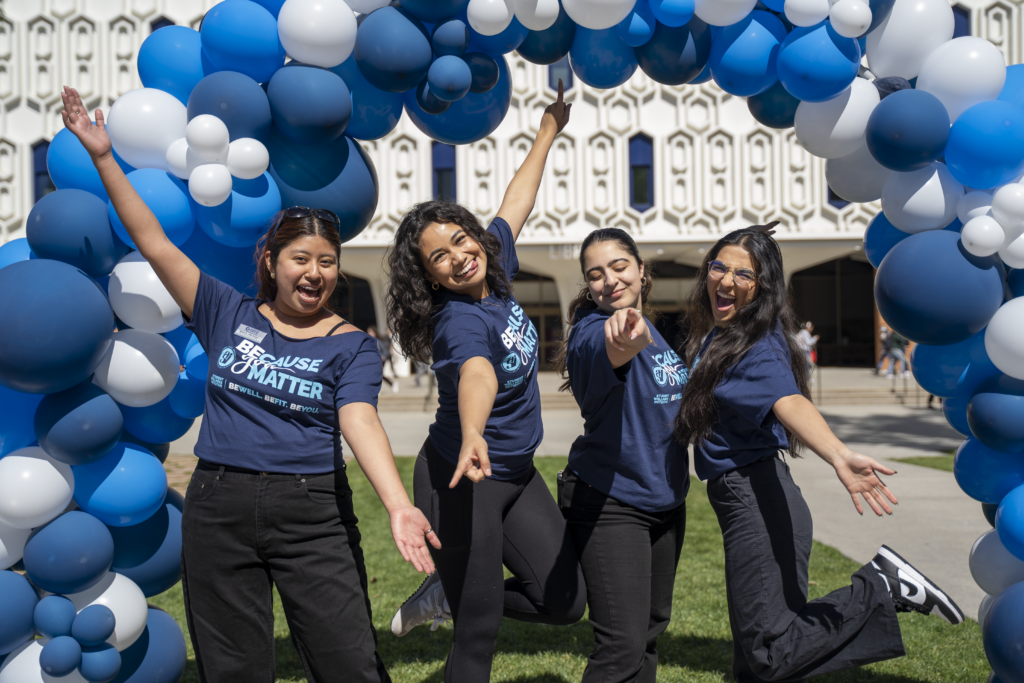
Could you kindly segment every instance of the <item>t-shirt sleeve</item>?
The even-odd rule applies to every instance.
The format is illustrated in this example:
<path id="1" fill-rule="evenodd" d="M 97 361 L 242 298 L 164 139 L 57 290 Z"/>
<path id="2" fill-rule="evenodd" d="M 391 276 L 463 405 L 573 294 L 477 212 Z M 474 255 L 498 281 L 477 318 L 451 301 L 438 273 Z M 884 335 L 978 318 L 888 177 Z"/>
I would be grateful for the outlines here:
<path id="1" fill-rule="evenodd" d="M 210 340 L 219 321 L 232 321 L 234 313 L 245 300 L 244 296 L 232 287 L 201 271 L 191 318 L 182 315 L 185 327 L 194 333 L 204 349 L 208 351 Z"/>
<path id="2" fill-rule="evenodd" d="M 589 407 L 599 405 L 613 388 L 624 383 L 625 373 L 621 367 L 618 372 L 612 368 L 605 344 L 604 326 L 599 319 L 589 323 L 576 323 L 580 327 L 571 334 L 567 352 L 566 362 L 572 391 L 584 412 Z"/>
<path id="3" fill-rule="evenodd" d="M 496 216 L 488 228 L 488 232 L 497 237 L 501 243 L 501 257 L 503 266 L 507 276 L 510 281 L 514 279 L 519 271 L 519 264 L 516 252 L 515 241 L 510 227 L 505 220 Z"/>
<path id="4" fill-rule="evenodd" d="M 346 365 L 341 368 L 341 372 L 335 384 L 334 407 L 336 411 L 345 405 L 358 402 L 367 403 L 376 408 L 383 377 L 383 367 L 375 340 L 366 334 Z M 361 334 L 356 331 L 346 334 Z"/>
<path id="5" fill-rule="evenodd" d="M 801 393 L 795 381 L 789 359 L 766 339 L 760 342 L 728 373 L 716 393 L 716 398 L 727 403 L 740 415 L 756 426 L 762 425 L 776 402 L 782 398 Z"/>
<path id="6" fill-rule="evenodd" d="M 435 357 L 440 359 L 434 366 L 435 372 L 448 374 L 457 379 L 459 371 L 465 362 L 474 357 L 483 357 L 491 360 L 489 328 L 487 322 L 471 310 L 456 312 L 439 331 L 438 337 L 435 341 Z"/>

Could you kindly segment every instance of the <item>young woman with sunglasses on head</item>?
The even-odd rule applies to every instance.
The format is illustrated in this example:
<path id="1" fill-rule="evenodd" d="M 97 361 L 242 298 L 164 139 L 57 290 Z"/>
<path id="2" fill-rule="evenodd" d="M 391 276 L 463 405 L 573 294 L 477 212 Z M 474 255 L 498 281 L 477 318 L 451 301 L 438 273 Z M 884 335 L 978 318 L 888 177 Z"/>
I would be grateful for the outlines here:
<path id="1" fill-rule="evenodd" d="M 420 571 L 434 571 L 425 540 L 439 546 L 424 516 L 408 499 L 375 408 L 383 372 L 375 341 L 327 309 L 339 277 L 340 242 L 337 216 L 329 211 L 301 207 L 283 210 L 257 246 L 258 299 L 249 298 L 199 270 L 165 235 L 162 228 L 114 160 L 100 110 L 93 125 L 76 91 L 65 87 L 63 120 L 90 154 L 114 206 L 133 241 L 182 310 L 185 320 L 211 358 L 205 415 L 195 450 L 200 460 L 188 488 L 182 520 L 182 564 L 186 614 L 201 681 L 261 681 L 275 678 L 272 586 L 280 593 L 291 632 L 309 681 L 390 681 L 377 652 L 359 533 L 340 444 L 342 434 L 391 515 L 392 534 L 402 555 Z"/>
<path id="2" fill-rule="evenodd" d="M 875 558 L 852 575 L 850 585 L 808 602 L 808 560 L 812 543 L 812 522 L 808 508 L 781 455 L 786 449 L 795 455 L 804 445 L 831 465 L 862 515 L 862 498 L 879 517 L 897 500 L 875 473 L 896 474 L 871 458 L 851 451 L 837 438 L 808 399 L 806 367 L 796 340 L 797 322 L 788 298 L 781 252 L 775 241 L 759 230 L 746 229 L 727 234 L 708 252 L 689 300 L 690 337 L 684 353 L 689 372 L 674 431 L 681 444 L 694 444 L 695 471 L 707 484 L 708 497 L 718 517 L 724 540 L 727 595 L 734 646 L 733 676 L 739 683 L 797 680 L 905 655 L 896 612 L 914 611 L 936 615 L 954 624 L 963 622 L 963 613 L 947 595 L 888 547 L 882 546 Z"/>
<path id="3" fill-rule="evenodd" d="M 570 332 L 559 353 L 559 370 L 569 377 L 561 389 L 571 389 L 585 421 L 585 431 L 570 448 L 568 468 L 563 472 L 559 502 L 579 556 L 587 588 L 595 644 L 583 676 L 584 683 L 655 682 L 657 673 L 657 638 L 669 624 L 675 578 L 684 537 L 689 474 L 687 449 L 673 438 L 672 425 L 688 374 L 681 360 L 642 312 L 652 290 L 651 276 L 632 237 L 618 228 L 591 231 L 582 244 L 580 263 L 586 285 L 569 305 Z"/>
<path id="4" fill-rule="evenodd" d="M 536 330 L 512 295 L 510 283 L 519 270 L 514 243 L 532 210 L 552 141 L 568 122 L 570 106 L 564 104 L 560 84 L 558 100 L 544 112 L 534 146 L 511 182 L 493 222 L 485 231 L 472 213 L 457 204 L 441 201 L 415 205 L 399 226 L 389 261 L 388 319 L 402 353 L 421 363 L 433 359 L 439 394 L 439 409 L 414 469 L 415 504 L 426 514 L 444 546 L 432 551 L 438 570 L 396 613 L 391 628 L 398 636 L 431 619 L 450 617 L 454 622 L 454 637 L 444 673 L 445 682 L 480 683 L 488 681 L 501 617 L 548 624 L 570 624 L 581 618 L 585 609 L 585 590 L 576 555 L 559 510 L 532 461 L 543 434 L 537 381 L 538 343 Z M 504 581 L 503 564 L 514 576 Z"/>

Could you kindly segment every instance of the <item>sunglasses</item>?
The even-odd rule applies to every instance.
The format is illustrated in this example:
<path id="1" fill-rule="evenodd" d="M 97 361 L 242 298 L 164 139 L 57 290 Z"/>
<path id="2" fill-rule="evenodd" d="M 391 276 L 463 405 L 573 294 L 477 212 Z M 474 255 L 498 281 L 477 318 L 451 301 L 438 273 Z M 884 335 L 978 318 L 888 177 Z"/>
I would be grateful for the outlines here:
<path id="1" fill-rule="evenodd" d="M 340 226 L 340 220 L 336 213 L 332 211 L 323 209 L 314 209 L 307 207 L 295 206 L 284 210 L 281 214 L 271 233 L 271 238 L 275 234 L 281 222 L 285 217 L 290 218 L 306 218 L 312 216 L 322 221 Z"/>

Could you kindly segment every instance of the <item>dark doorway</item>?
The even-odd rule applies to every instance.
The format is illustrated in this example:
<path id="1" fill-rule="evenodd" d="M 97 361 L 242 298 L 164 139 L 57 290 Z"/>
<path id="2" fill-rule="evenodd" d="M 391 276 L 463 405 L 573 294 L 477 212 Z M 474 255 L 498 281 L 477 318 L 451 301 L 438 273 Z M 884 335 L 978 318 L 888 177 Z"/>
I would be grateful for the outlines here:
<path id="1" fill-rule="evenodd" d="M 332 297 L 335 312 L 346 320 L 360 329 L 365 331 L 367 327 L 376 325 L 376 316 L 370 286 L 366 280 L 351 276 L 346 276 L 347 281 L 340 281 Z"/>
<path id="2" fill-rule="evenodd" d="M 514 282 L 514 296 L 537 330 L 539 342 L 538 355 L 541 370 L 554 370 L 556 357 L 562 340 L 563 325 L 556 284 L 552 279 L 526 272 L 520 270 Z"/>
<path id="3" fill-rule="evenodd" d="M 815 327 L 814 334 L 821 336 L 817 346 L 819 366 L 874 367 L 874 309 L 873 290 L 874 270 L 870 264 L 845 257 L 795 273 L 792 277 L 791 285 L 795 310 L 800 323 L 811 321 Z"/>

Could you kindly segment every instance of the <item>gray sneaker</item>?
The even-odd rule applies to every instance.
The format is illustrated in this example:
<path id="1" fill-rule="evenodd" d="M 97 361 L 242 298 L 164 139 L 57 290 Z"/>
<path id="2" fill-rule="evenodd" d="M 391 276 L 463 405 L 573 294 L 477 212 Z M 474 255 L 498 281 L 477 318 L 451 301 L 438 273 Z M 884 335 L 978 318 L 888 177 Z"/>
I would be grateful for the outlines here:
<path id="1" fill-rule="evenodd" d="M 396 612 L 391 623 L 391 631 L 398 637 L 404 636 L 417 626 L 432 620 L 430 631 L 434 631 L 452 617 L 439 575 L 436 571 L 425 579 L 421 585 L 402 605 Z"/>

